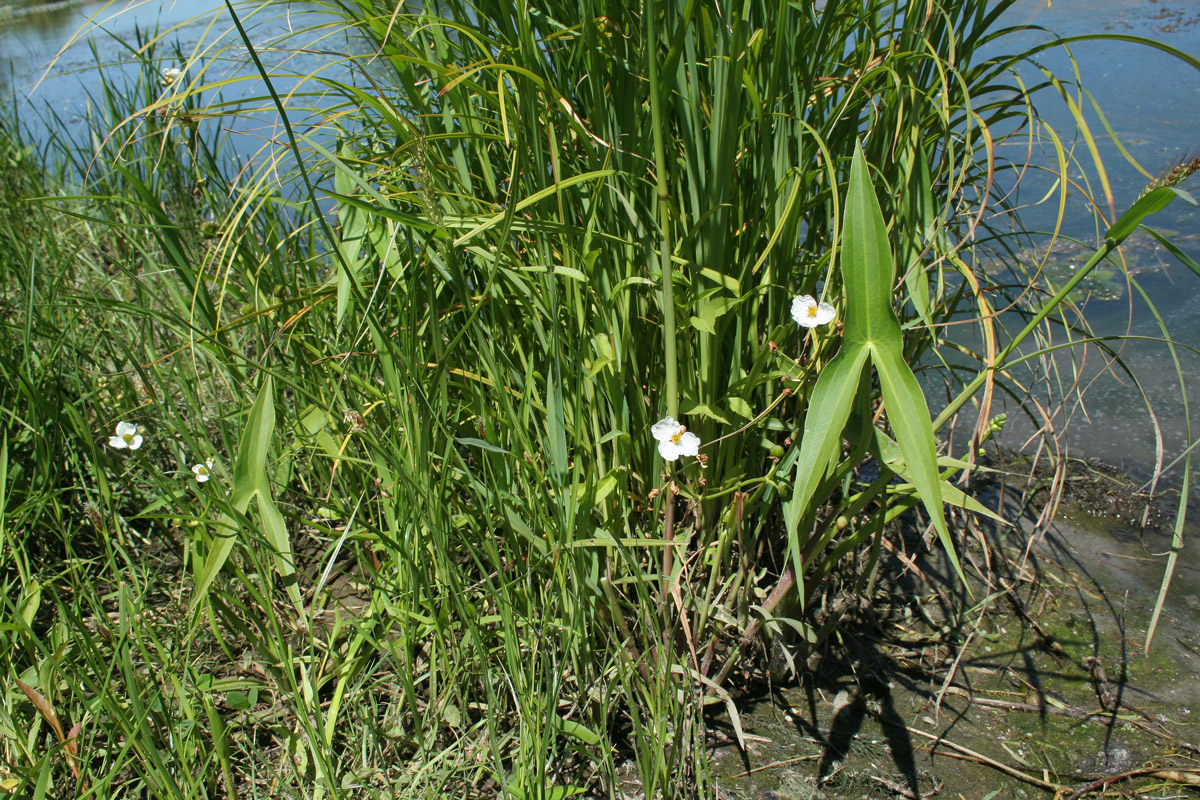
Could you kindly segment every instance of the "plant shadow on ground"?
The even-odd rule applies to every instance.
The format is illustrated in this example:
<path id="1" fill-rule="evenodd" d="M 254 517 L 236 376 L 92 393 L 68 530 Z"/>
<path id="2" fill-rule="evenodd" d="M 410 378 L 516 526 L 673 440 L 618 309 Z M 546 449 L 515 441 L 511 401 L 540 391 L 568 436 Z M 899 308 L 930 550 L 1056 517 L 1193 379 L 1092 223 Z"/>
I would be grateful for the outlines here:
<path id="1" fill-rule="evenodd" d="M 1145 533 L 1135 534 L 1147 502 L 1131 479 L 1100 465 L 1073 462 L 1065 474 L 1063 503 L 1055 521 L 1038 528 L 1038 481 L 1007 472 L 988 487 L 993 502 L 1014 526 L 964 524 L 970 591 L 957 584 L 935 545 L 929 548 L 915 527 L 897 530 L 885 545 L 880 574 L 896 576 L 851 603 L 832 642 L 799 665 L 800 680 L 766 685 L 742 715 L 747 751 L 723 744 L 713 750 L 721 795 L 728 800 L 792 800 L 796 798 L 969 798 L 1141 796 L 1191 797 L 1200 783 L 1200 748 L 1192 709 L 1200 700 L 1200 639 L 1194 569 L 1182 564 L 1151 650 L 1145 649 L 1145 634 L 1169 538 L 1157 500 L 1150 504 Z"/>

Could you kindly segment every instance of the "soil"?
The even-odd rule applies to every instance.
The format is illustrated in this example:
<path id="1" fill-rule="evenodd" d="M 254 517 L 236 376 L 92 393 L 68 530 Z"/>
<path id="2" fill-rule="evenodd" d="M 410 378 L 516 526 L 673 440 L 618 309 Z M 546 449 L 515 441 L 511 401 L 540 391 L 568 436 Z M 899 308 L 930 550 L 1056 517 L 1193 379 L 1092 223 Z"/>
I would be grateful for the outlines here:
<path id="1" fill-rule="evenodd" d="M 893 585 L 880 587 L 854 620 L 847 620 L 822 659 L 810 658 L 798 681 L 769 688 L 741 711 L 746 750 L 738 749 L 734 732 L 726 724 L 728 743 L 715 746 L 713 763 L 721 800 L 934 797 L 993 800 L 1033 797 L 1200 797 L 1200 572 L 1184 550 L 1150 649 L 1145 640 L 1170 544 L 1177 494 L 1148 503 L 1133 480 L 1099 464 L 1076 462 L 1067 473 L 1065 497 L 1056 520 L 1044 529 L 1036 526 L 1036 481 L 1024 480 L 1022 494 L 1011 494 L 1012 485 L 985 487 L 1014 526 L 971 527 L 964 553 L 971 584 L 970 595 L 949 578 L 935 547 L 911 562 L 892 564 L 901 576 Z M 902 546 L 922 549 L 920 536 Z"/>

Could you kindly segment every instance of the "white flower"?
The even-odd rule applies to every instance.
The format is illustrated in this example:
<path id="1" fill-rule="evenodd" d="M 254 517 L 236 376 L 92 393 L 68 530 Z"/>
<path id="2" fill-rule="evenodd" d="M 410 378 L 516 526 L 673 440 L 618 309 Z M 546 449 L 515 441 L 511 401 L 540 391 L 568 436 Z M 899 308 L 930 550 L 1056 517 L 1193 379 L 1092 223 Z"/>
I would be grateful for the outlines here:
<path id="1" fill-rule="evenodd" d="M 823 302 L 818 303 L 814 297 L 807 295 L 803 295 L 793 298 L 791 310 L 791 316 L 801 327 L 812 328 L 832 322 L 837 316 L 836 310 L 830 304 Z"/>
<path id="2" fill-rule="evenodd" d="M 108 445 L 116 449 L 126 449 L 135 450 L 139 448 L 143 442 L 143 437 L 138 432 L 138 428 L 136 424 L 122 421 L 116 427 L 115 435 L 110 437 Z"/>
<path id="3" fill-rule="evenodd" d="M 700 443 L 699 437 L 692 433 L 687 432 L 686 428 L 671 417 L 665 417 L 652 426 L 651 431 L 658 444 L 659 453 L 666 461 L 676 461 L 681 455 L 697 457 Z"/>
<path id="4" fill-rule="evenodd" d="M 161 73 L 162 77 L 162 82 L 164 86 L 170 86 L 183 77 L 184 73 L 183 69 L 176 67 L 167 67 L 162 69 Z"/>
<path id="5" fill-rule="evenodd" d="M 191 468 L 197 482 L 202 483 L 206 482 L 210 479 L 213 466 L 212 460 L 207 460 L 203 463 L 194 465 Z"/>

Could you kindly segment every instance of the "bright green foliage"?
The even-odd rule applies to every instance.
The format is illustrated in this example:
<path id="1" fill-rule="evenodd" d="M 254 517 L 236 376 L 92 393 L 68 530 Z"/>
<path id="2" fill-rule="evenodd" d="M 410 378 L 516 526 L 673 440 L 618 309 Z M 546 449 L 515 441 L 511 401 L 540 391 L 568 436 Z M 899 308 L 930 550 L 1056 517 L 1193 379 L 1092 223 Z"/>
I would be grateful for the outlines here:
<path id="1" fill-rule="evenodd" d="M 285 522 L 272 497 L 271 481 L 266 465 L 275 425 L 275 418 L 272 379 L 268 375 L 248 416 L 233 467 L 232 488 L 229 500 L 234 514 L 246 514 L 251 501 L 256 502 L 259 522 L 265 542 L 271 549 L 280 576 L 285 583 L 289 597 L 298 613 L 303 614 L 304 606 L 294 576 L 293 555 Z M 231 513 L 226 513 L 215 526 L 211 545 L 198 565 L 192 602 L 193 609 L 204 602 L 211 583 L 223 567 L 235 545 L 238 526 Z"/>
<path id="2" fill-rule="evenodd" d="M 106 77 L 83 136 L 48 149 L 66 177 L 87 182 L 71 197 L 27 167 L 30 151 L 0 135 L 3 344 L 0 348 L 2 592 L 12 624 L 0 628 L 6 692 L 0 739 L 25 793 L 161 796 L 452 797 L 482 794 L 546 800 L 615 792 L 619 765 L 631 756 L 647 798 L 709 797 L 705 714 L 720 707 L 737 727 L 739 638 L 765 628 L 778 646 L 807 647 L 826 635 L 807 613 L 818 601 L 867 590 L 880 536 L 907 511 L 922 512 L 954 553 L 943 505 L 982 510 L 949 481 L 972 463 L 934 435 L 974 398 L 1025 337 L 1064 321 L 1062 293 L 1040 308 L 977 248 L 1009 174 L 995 148 L 1034 117 L 1007 57 L 995 56 L 1005 2 L 658 3 L 345 0 L 303 37 L 331 37 L 308 51 L 356 53 L 335 66 L 279 61 L 252 39 L 255 10 L 237 7 L 239 40 L 174 55 L 188 77 L 164 87 L 153 41 L 132 46 L 141 70 Z M 14 688 L 17 677 L 79 728 L 80 775 L 46 753 L 48 721 Z M 934 326 L 979 313 L 981 337 L 1002 351 L 952 363 Z M 664 462 L 649 429 L 670 414 L 702 438 L 701 458 Z M 838 308 L 841 324 L 801 330 L 789 316 L 793 296 L 818 295 Z M 913 365 L 928 364 L 954 397 L 933 423 Z M 117 420 L 144 424 L 147 442 L 135 454 L 103 445 Z M 1007 340 L 990 312 L 1010 300 L 1031 326 Z M 267 150 L 236 164 L 231 147 L 263 141 L 254 117 L 273 125 Z M 789 580 L 790 563 L 803 590 L 768 610 L 762 599 Z M 234 106 L 217 94 L 241 84 L 260 94 Z M 189 465 L 212 458 L 213 480 L 197 485 Z M 247 73 L 225 74 L 225 59 L 244 60 Z"/>
<path id="3" fill-rule="evenodd" d="M 817 488 L 837 464 L 842 452 L 842 431 L 860 394 L 866 362 L 875 366 L 886 411 L 904 459 L 902 475 L 910 481 L 928 511 L 941 540 L 961 576 L 942 506 L 941 478 L 938 474 L 935 439 L 924 395 L 910 367 L 905 363 L 903 335 L 892 304 L 895 270 L 883 218 L 868 175 L 861 149 L 856 149 L 847 194 L 840 269 L 846 296 L 845 335 L 841 350 L 818 377 L 804 424 L 801 447 L 795 466 L 796 479 L 792 496 L 784 505 L 790 550 L 804 597 L 803 576 L 815 555 L 809 540 L 799 529 L 802 519 L 810 513 Z M 850 468 L 862 453 L 852 452 Z"/>

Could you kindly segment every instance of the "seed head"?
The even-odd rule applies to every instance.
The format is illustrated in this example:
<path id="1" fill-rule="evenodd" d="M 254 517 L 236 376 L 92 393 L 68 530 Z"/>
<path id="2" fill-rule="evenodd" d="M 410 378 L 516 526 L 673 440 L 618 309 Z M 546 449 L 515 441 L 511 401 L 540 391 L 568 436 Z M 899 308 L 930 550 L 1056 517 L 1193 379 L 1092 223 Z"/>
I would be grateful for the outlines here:
<path id="1" fill-rule="evenodd" d="M 1200 148 L 1185 152 L 1167 169 L 1149 183 L 1138 198 L 1140 199 L 1155 189 L 1168 186 L 1177 186 L 1200 169 Z"/>

